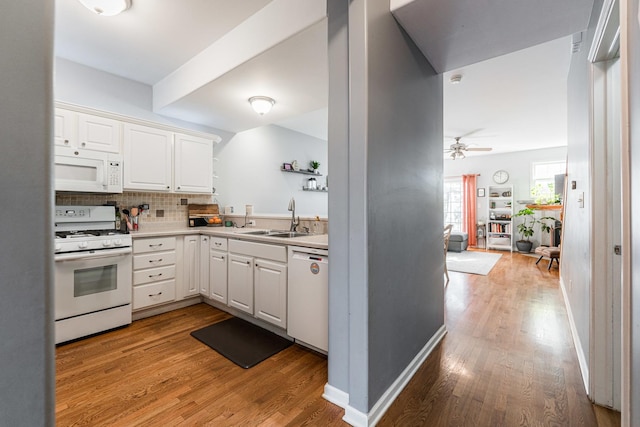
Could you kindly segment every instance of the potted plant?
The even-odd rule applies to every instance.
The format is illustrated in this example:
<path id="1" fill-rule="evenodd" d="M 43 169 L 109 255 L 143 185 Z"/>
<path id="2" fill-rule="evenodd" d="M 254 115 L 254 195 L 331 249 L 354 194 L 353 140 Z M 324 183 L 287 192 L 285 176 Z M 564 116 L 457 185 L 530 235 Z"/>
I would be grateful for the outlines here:
<path id="1" fill-rule="evenodd" d="M 318 169 L 320 165 L 321 164 L 317 161 L 310 161 L 310 165 L 311 169 L 310 170 L 317 174 L 319 173 Z"/>
<path id="2" fill-rule="evenodd" d="M 548 232 L 551 230 L 551 226 L 544 221 L 549 220 L 555 220 L 555 217 L 543 217 L 537 220 L 534 215 L 536 213 L 532 209 L 527 207 L 522 209 L 513 216 L 525 218 L 522 223 L 518 224 L 517 229 L 521 236 L 520 240 L 516 241 L 517 250 L 522 253 L 528 253 L 531 251 L 533 244 L 530 240 L 530 238 L 534 233 L 534 228 L 535 224 L 540 224 L 541 231 Z"/>

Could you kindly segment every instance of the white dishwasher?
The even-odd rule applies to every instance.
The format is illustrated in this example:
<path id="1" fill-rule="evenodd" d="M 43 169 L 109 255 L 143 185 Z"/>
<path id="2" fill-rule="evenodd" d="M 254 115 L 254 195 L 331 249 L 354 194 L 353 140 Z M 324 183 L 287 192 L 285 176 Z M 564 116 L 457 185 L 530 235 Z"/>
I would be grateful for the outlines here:
<path id="1" fill-rule="evenodd" d="M 293 246 L 288 246 L 288 293 L 287 334 L 302 344 L 324 352 L 328 352 L 328 250 Z"/>

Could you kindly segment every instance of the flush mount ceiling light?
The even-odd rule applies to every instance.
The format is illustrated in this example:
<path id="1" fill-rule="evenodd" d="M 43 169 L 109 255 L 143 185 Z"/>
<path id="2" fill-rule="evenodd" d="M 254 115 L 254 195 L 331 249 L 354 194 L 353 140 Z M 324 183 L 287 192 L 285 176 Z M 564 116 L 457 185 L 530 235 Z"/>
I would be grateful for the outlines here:
<path id="1" fill-rule="evenodd" d="M 462 75 L 458 74 L 457 74 L 450 77 L 450 84 L 458 84 L 460 83 L 462 79 Z"/>
<path id="2" fill-rule="evenodd" d="M 131 0 L 79 0 L 86 8 L 99 15 L 104 16 L 115 16 L 131 7 Z"/>
<path id="3" fill-rule="evenodd" d="M 271 98 L 264 96 L 255 96 L 248 99 L 252 107 L 255 112 L 261 115 L 268 113 L 272 108 L 276 101 Z"/>

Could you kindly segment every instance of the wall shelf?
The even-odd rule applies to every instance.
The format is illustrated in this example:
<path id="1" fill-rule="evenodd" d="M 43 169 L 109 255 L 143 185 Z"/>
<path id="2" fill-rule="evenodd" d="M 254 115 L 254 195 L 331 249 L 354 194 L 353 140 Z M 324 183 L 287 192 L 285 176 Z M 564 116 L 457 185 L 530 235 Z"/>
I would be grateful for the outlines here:
<path id="1" fill-rule="evenodd" d="M 281 168 L 280 170 L 283 172 L 292 173 L 296 173 L 305 175 L 322 176 L 324 176 L 322 174 L 311 172 L 307 170 L 302 170 L 302 169 L 295 171 L 297 170 L 290 170 Z"/>
<path id="2" fill-rule="evenodd" d="M 303 191 L 318 192 L 328 192 L 328 189 L 314 189 L 303 187 Z"/>

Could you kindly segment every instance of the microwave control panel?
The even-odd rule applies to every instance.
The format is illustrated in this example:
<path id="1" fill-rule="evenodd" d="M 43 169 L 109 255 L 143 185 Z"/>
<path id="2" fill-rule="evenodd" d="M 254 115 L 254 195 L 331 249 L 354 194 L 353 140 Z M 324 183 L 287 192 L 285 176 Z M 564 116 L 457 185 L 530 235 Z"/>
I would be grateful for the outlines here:
<path id="1" fill-rule="evenodd" d="M 122 177 L 121 168 L 121 161 L 109 161 L 108 164 L 109 169 L 108 178 L 108 186 L 121 186 L 121 175 Z"/>

